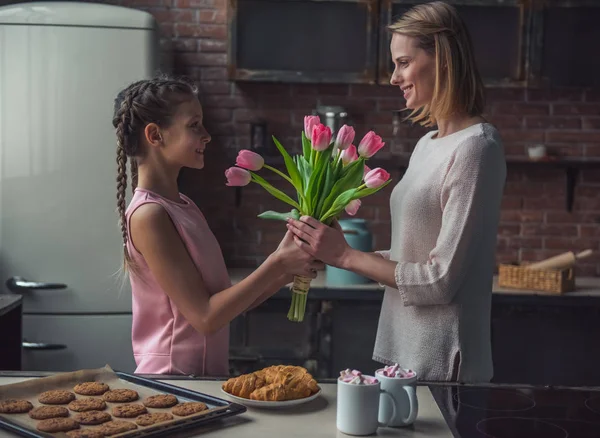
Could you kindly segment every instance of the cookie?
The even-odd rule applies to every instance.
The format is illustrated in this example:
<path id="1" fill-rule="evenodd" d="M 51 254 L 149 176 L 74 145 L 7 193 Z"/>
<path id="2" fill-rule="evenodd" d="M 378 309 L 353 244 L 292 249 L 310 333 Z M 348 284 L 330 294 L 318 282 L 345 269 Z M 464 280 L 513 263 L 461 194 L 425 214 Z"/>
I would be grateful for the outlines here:
<path id="1" fill-rule="evenodd" d="M 148 426 L 162 422 L 173 420 L 173 416 L 168 413 L 161 412 L 159 413 L 152 413 L 141 415 L 136 419 L 136 423 L 141 426 Z"/>
<path id="2" fill-rule="evenodd" d="M 9 399 L 4 400 L 0 401 L 0 413 L 25 413 L 33 409 L 33 405 L 29 401 L 25 400 Z"/>
<path id="3" fill-rule="evenodd" d="M 29 411 L 29 415 L 32 419 L 41 420 L 53 418 L 65 417 L 69 417 L 69 412 L 65 407 L 59 406 L 41 406 L 33 409 Z"/>
<path id="4" fill-rule="evenodd" d="M 82 412 L 75 415 L 74 418 L 78 423 L 85 425 L 96 425 L 104 423 L 112 419 L 111 415 L 107 412 L 103 411 L 93 410 L 92 411 Z"/>
<path id="5" fill-rule="evenodd" d="M 169 394 L 163 394 L 151 396 L 145 399 L 143 403 L 146 407 L 155 408 L 168 408 L 174 406 L 178 403 L 178 399 L 174 396 Z"/>
<path id="6" fill-rule="evenodd" d="M 102 395 L 103 399 L 108 402 L 119 403 L 130 402 L 138 400 L 139 395 L 136 391 L 129 389 L 113 389 L 115 390 L 110 390 L 106 392 Z"/>
<path id="7" fill-rule="evenodd" d="M 109 390 L 109 386 L 107 384 L 100 382 L 85 382 L 77 385 L 72 389 L 76 394 L 92 396 L 93 395 L 101 395 Z"/>
<path id="8" fill-rule="evenodd" d="M 96 410 L 104 410 L 106 407 L 106 403 L 102 399 L 89 397 L 75 400 L 71 402 L 68 406 L 70 410 L 77 412 L 82 412 Z"/>
<path id="9" fill-rule="evenodd" d="M 43 432 L 55 433 L 58 432 L 64 432 L 80 428 L 79 424 L 74 419 L 70 418 L 52 418 L 39 421 L 37 425 L 37 429 Z"/>
<path id="10" fill-rule="evenodd" d="M 102 431 L 93 429 L 78 429 L 80 430 L 75 430 L 67 432 L 66 435 L 70 438 L 103 438 L 105 435 Z"/>
<path id="11" fill-rule="evenodd" d="M 106 436 L 110 436 L 129 431 L 137 429 L 137 425 L 132 422 L 121 420 L 114 420 L 103 424 L 97 429 L 102 432 Z"/>
<path id="12" fill-rule="evenodd" d="M 207 405 L 201 402 L 186 402 L 178 405 L 173 408 L 171 412 L 178 416 L 186 416 L 194 414 L 208 409 Z"/>
<path id="13" fill-rule="evenodd" d="M 124 404 L 113 407 L 112 412 L 113 416 L 123 418 L 133 418 L 143 414 L 147 413 L 147 408 L 140 404 Z"/>
<path id="14" fill-rule="evenodd" d="M 51 390 L 42 393 L 38 399 L 39 403 L 54 405 L 66 404 L 74 400 L 75 400 L 76 396 L 72 392 L 64 390 Z"/>

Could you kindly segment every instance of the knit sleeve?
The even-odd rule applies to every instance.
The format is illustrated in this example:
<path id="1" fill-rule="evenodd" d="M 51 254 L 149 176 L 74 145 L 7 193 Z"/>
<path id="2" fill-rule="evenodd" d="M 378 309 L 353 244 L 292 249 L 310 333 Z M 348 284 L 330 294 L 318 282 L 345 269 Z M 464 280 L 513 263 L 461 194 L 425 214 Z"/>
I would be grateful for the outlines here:
<path id="1" fill-rule="evenodd" d="M 374 251 L 375 254 L 377 254 L 383 258 L 387 260 L 391 259 L 390 258 L 390 250 L 377 250 L 379 251 Z"/>
<path id="2" fill-rule="evenodd" d="M 495 225 L 494 221 L 485 221 L 487 209 L 499 210 L 506 169 L 501 146 L 495 142 L 486 141 L 485 137 L 478 136 L 465 140 L 456 150 L 448 165 L 442 184 L 441 194 L 442 224 L 435 246 L 430 252 L 427 263 L 398 262 L 395 271 L 395 280 L 405 306 L 417 306 L 449 304 L 453 299 L 473 261 L 477 256 L 482 240 L 486 233 L 497 233 L 496 229 L 484 229 Z"/>

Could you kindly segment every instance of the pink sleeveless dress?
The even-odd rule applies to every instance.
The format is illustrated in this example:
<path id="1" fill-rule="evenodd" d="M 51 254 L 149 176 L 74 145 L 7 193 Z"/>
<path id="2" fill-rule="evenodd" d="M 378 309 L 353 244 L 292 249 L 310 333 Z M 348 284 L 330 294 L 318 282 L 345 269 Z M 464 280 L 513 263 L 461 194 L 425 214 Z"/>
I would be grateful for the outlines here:
<path id="1" fill-rule="evenodd" d="M 133 315 L 132 334 L 133 353 L 137 366 L 135 372 L 142 374 L 179 374 L 203 376 L 228 376 L 229 325 L 211 335 L 206 335 L 195 330 L 187 321 L 157 282 L 141 254 L 128 237 L 127 246 L 130 255 L 138 267 L 139 274 L 130 276 L 132 291 L 132 311 Z M 205 285 L 211 295 L 230 287 L 231 285 L 220 247 L 199 208 L 186 195 L 180 194 L 181 203 L 175 202 L 145 189 L 137 188 L 126 212 L 128 229 L 132 213 L 143 204 L 152 203 L 160 204 L 168 213 L 184 243 L 195 265 L 201 274 Z"/>

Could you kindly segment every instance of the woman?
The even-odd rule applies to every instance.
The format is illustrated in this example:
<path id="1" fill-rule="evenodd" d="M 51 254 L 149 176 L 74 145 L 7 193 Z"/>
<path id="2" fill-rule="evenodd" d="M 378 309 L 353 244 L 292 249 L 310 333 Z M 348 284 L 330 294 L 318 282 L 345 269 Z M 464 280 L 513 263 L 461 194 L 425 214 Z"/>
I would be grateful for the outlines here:
<path id="1" fill-rule="evenodd" d="M 298 246 L 324 262 L 368 277 L 386 286 L 373 357 L 375 361 L 389 364 L 398 363 L 417 372 L 420 380 L 437 381 L 483 382 L 491 380 L 493 374 L 490 333 L 491 290 L 495 259 L 496 236 L 506 169 L 502 144 L 497 130 L 483 118 L 484 90 L 474 59 L 471 41 L 465 26 L 454 8 L 440 1 L 416 6 L 388 28 L 393 32 L 390 47 L 395 69 L 390 82 L 403 92 L 412 121 L 425 126 L 438 126 L 419 140 L 410 159 L 408 170 L 392 192 L 390 201 L 392 233 L 390 250 L 374 254 L 360 252 L 349 247 L 339 229 L 327 227 L 310 217 L 288 221 L 288 227 L 295 235 Z"/>

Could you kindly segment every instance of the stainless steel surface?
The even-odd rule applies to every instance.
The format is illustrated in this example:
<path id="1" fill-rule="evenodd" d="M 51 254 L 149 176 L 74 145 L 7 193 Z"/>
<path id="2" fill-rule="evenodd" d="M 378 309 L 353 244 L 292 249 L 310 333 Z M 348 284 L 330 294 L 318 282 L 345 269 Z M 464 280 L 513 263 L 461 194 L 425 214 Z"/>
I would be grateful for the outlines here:
<path id="1" fill-rule="evenodd" d="M 19 293 L 26 292 L 30 290 L 37 290 L 60 289 L 66 289 L 68 285 L 60 283 L 49 283 L 35 282 L 29 281 L 21 277 L 16 276 L 10 278 L 6 281 L 6 285 L 9 290 L 15 293 Z"/>

